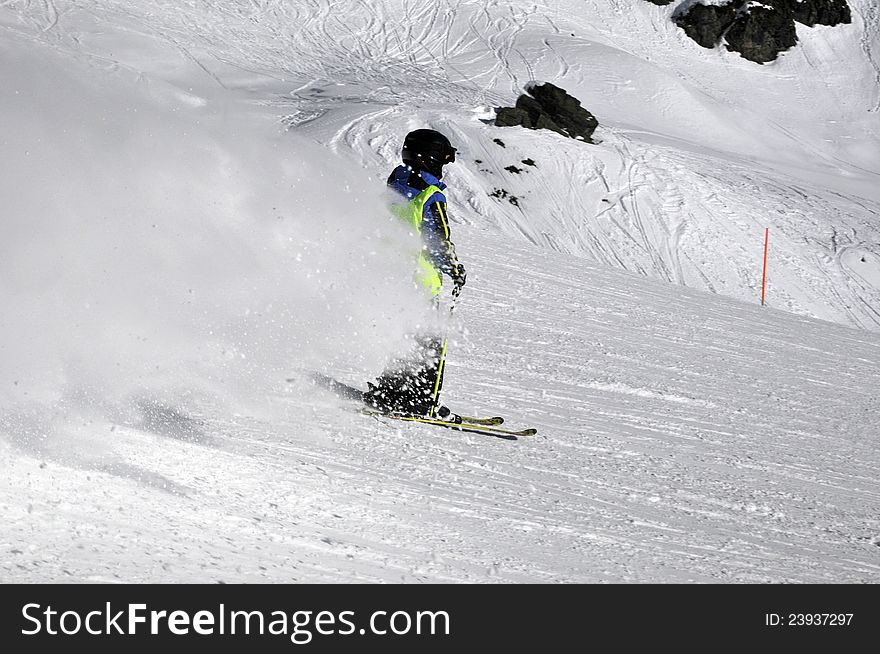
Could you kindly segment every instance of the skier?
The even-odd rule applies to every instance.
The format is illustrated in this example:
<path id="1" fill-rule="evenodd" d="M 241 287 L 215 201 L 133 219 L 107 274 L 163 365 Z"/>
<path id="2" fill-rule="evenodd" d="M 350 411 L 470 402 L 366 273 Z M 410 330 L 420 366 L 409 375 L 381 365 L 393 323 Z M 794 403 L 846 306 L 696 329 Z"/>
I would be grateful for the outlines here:
<path id="1" fill-rule="evenodd" d="M 442 181 L 444 164 L 455 162 L 456 150 L 444 135 L 431 129 L 418 129 L 406 135 L 401 154 L 402 164 L 397 166 L 386 181 L 397 200 L 391 210 L 421 236 L 422 247 L 417 264 L 416 280 L 432 298 L 434 309 L 438 309 L 444 274 L 453 282 L 452 298 L 457 298 L 466 280 L 465 267 L 458 261 L 450 235 L 445 190 L 446 186 Z M 447 340 L 433 333 L 417 337 L 414 351 L 409 357 L 390 366 L 375 382 L 369 383 L 363 398 L 366 403 L 380 412 L 437 419 L 459 423 L 461 418 L 439 403 L 439 394 L 442 387 Z"/>

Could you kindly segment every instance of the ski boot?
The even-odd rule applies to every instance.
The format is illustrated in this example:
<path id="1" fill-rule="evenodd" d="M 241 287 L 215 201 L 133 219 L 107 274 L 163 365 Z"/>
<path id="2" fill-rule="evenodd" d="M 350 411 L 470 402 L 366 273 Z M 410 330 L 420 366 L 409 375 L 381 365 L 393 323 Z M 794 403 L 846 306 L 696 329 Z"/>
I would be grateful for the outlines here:
<path id="1" fill-rule="evenodd" d="M 429 412 L 428 417 L 433 419 L 456 424 L 460 424 L 463 422 L 462 417 L 452 412 L 445 406 L 439 405 L 434 408 L 432 412 Z"/>

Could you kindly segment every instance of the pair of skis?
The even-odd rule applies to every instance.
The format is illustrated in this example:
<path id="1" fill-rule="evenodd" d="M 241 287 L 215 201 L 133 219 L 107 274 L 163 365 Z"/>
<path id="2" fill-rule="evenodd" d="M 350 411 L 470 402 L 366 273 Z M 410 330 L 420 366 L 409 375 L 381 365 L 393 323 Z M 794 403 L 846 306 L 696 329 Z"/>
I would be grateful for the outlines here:
<path id="1" fill-rule="evenodd" d="M 380 412 L 366 406 L 361 412 L 380 420 L 384 419 L 418 423 L 446 428 L 456 431 L 488 435 L 507 440 L 516 440 L 520 437 L 531 436 L 537 433 L 536 429 L 531 428 L 519 430 L 512 430 L 499 427 L 505 420 L 501 417 L 491 417 L 481 418 L 477 417 L 461 416 L 461 422 L 454 422 L 418 416 Z M 311 376 L 315 384 L 332 392 L 342 398 L 360 402 L 364 401 L 363 391 L 320 373 L 315 373 Z"/>
<path id="2" fill-rule="evenodd" d="M 501 428 L 496 426 L 503 423 L 503 418 L 498 417 L 484 418 L 477 418 L 461 416 L 462 422 L 454 422 L 417 416 L 402 415 L 386 413 L 365 409 L 363 413 L 381 419 L 390 419 L 424 424 L 448 428 L 456 431 L 488 435 L 507 440 L 516 440 L 520 437 L 536 435 L 537 430 L 533 428 L 518 430 L 510 430 Z"/>

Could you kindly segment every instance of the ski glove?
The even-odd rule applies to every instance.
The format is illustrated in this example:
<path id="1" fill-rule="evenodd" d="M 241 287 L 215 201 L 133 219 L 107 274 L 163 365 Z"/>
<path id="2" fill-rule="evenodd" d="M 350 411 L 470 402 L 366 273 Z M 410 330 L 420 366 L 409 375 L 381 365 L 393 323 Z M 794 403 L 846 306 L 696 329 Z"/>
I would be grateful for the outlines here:
<path id="1" fill-rule="evenodd" d="M 452 271 L 451 276 L 454 285 L 453 292 L 453 296 L 457 297 L 460 293 L 462 288 L 465 284 L 466 280 L 466 271 L 464 267 L 461 263 L 457 263 Z"/>

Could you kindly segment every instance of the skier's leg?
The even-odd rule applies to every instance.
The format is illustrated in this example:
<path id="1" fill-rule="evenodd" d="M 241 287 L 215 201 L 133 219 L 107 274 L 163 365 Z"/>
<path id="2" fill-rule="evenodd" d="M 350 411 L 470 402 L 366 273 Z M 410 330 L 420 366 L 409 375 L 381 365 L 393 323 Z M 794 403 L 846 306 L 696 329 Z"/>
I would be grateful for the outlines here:
<path id="1" fill-rule="evenodd" d="M 429 417 L 458 422 L 458 417 L 451 413 L 448 408 L 440 404 L 439 400 L 444 378 L 446 352 L 448 339 L 435 336 L 430 337 L 421 337 L 418 342 L 423 363 L 418 375 L 418 384 L 420 388 L 421 401 L 416 409 L 417 413 Z"/>
<path id="2" fill-rule="evenodd" d="M 422 416 L 431 416 L 434 405 L 434 399 L 439 392 L 438 370 L 441 359 L 442 343 L 437 337 L 416 337 L 412 351 L 405 358 L 396 360 L 373 382 L 368 384 L 368 389 L 364 396 L 365 402 L 380 411 L 385 412 L 403 413 Z"/>
<path id="3" fill-rule="evenodd" d="M 448 339 L 443 337 L 442 343 L 437 339 L 432 339 L 430 346 L 431 357 L 429 360 L 432 364 L 429 368 L 428 379 L 431 384 L 431 394 L 429 414 L 431 416 L 444 417 L 449 414 L 448 408 L 444 411 L 442 410 L 446 408 L 439 405 L 439 398 L 442 387 L 445 368 L 445 361 Z M 440 416 L 438 409 L 445 414 Z"/>
<path id="4" fill-rule="evenodd" d="M 447 419 L 451 414 L 448 409 L 439 405 L 439 397 L 443 382 L 446 355 L 447 339 L 432 334 L 432 336 L 416 336 L 414 350 L 404 359 L 395 361 L 375 382 L 368 384 L 369 390 L 364 394 L 365 402 L 384 412 L 405 413 L 415 415 Z M 436 297 L 431 301 L 435 311 L 439 309 L 439 299 Z"/>
<path id="5" fill-rule="evenodd" d="M 364 394 L 365 403 L 382 412 L 397 413 L 411 413 L 420 398 L 420 384 L 417 383 L 418 375 L 412 368 L 402 368 L 395 370 L 387 370 L 373 382 L 368 383 L 368 389 Z"/>
<path id="6" fill-rule="evenodd" d="M 430 396 L 427 414 L 431 417 L 444 417 L 449 414 L 448 409 L 442 412 L 446 415 L 439 416 L 437 412 L 440 407 L 439 398 L 442 387 L 445 365 L 446 352 L 448 340 L 446 336 L 442 338 L 436 336 L 424 338 L 425 359 L 428 363 L 426 373 L 428 389 Z M 440 295 L 435 295 L 432 299 L 432 306 L 434 314 L 439 316 L 440 306 Z"/>

